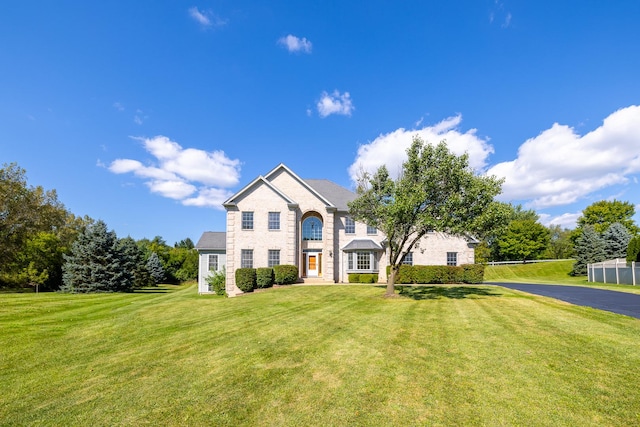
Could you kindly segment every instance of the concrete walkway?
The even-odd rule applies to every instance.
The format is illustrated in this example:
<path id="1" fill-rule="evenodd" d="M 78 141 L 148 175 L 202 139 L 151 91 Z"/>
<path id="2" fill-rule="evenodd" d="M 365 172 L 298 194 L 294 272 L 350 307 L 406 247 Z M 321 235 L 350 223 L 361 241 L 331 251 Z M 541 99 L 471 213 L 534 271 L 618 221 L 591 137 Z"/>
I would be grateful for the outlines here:
<path id="1" fill-rule="evenodd" d="M 629 316 L 640 319 L 640 295 L 636 294 L 591 288 L 576 286 L 508 283 L 488 282 L 484 283 L 489 284 L 496 285 L 533 294 L 550 297 L 577 305 L 586 306 Z"/>

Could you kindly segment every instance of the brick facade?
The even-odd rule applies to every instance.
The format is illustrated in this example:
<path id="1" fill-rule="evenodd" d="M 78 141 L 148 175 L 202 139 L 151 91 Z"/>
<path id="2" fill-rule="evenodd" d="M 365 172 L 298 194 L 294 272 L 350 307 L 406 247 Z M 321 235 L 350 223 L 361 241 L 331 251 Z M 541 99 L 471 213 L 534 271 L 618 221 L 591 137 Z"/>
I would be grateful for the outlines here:
<path id="1" fill-rule="evenodd" d="M 227 279 L 226 292 L 232 296 L 242 292 L 235 286 L 235 269 L 240 267 L 242 262 L 242 250 L 253 251 L 253 268 L 267 267 L 269 251 L 279 250 L 281 264 L 292 264 L 298 267 L 301 278 L 310 277 L 329 283 L 348 282 L 350 249 L 343 250 L 350 242 L 363 241 L 381 249 L 371 251 L 373 263 L 369 264 L 363 252 L 351 255 L 353 268 L 356 264 L 356 258 L 362 261 L 357 266 L 368 265 L 379 272 L 379 282 L 386 282 L 387 259 L 382 245 L 385 237 L 380 231 L 369 233 L 366 224 L 356 222 L 354 233 L 347 233 L 345 227 L 348 214 L 347 202 L 356 198 L 355 193 L 326 180 L 303 180 L 287 167 L 281 164 L 266 175 L 257 178 L 229 199 L 223 205 L 227 211 L 226 258 Z M 413 249 L 413 264 L 447 265 L 447 252 L 455 253 L 457 265 L 474 262 L 474 246 L 466 239 L 439 233 L 430 233 L 422 239 L 418 248 Z M 322 240 L 303 239 L 303 223 L 312 217 L 319 219 L 322 227 Z M 269 212 L 279 212 L 280 228 L 276 230 L 269 230 Z M 254 226 L 250 229 L 243 229 L 243 212 L 252 213 Z"/>

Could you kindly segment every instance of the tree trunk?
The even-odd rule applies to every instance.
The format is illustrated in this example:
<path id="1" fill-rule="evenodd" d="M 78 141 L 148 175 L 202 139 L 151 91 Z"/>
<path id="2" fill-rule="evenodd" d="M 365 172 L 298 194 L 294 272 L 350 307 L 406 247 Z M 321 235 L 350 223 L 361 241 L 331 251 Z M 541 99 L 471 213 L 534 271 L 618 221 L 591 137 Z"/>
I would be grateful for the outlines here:
<path id="1" fill-rule="evenodd" d="M 390 272 L 390 274 L 387 281 L 387 284 L 385 296 L 391 296 L 395 295 L 395 282 L 397 275 L 399 267 L 395 265 L 391 265 Z"/>

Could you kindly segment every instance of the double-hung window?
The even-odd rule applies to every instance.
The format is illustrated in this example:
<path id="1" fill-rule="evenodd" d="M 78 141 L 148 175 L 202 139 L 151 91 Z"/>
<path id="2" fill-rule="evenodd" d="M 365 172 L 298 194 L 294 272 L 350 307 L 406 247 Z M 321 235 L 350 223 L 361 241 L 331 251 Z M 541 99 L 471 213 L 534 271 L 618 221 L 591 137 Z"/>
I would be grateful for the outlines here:
<path id="1" fill-rule="evenodd" d="M 253 250 L 251 249 L 242 249 L 241 252 L 241 268 L 253 268 Z"/>
<path id="2" fill-rule="evenodd" d="M 409 265 L 413 265 L 413 252 L 408 252 L 405 256 L 403 261 L 402 264 Z"/>
<path id="3" fill-rule="evenodd" d="M 242 230 L 253 230 L 254 228 L 254 212 L 242 212 Z"/>
<path id="4" fill-rule="evenodd" d="M 268 267 L 273 267 L 277 265 L 280 265 L 280 250 L 268 250 Z"/>
<path id="5" fill-rule="evenodd" d="M 209 254 L 208 257 L 208 267 L 209 271 L 217 271 L 218 269 L 218 255 L 216 254 Z"/>
<path id="6" fill-rule="evenodd" d="M 348 217 L 346 217 L 345 220 L 345 233 L 348 234 L 355 234 L 355 222 L 352 218 Z"/>
<path id="7" fill-rule="evenodd" d="M 457 253 L 455 252 L 447 252 L 447 265 L 450 266 L 457 266 Z"/>
<path id="8" fill-rule="evenodd" d="M 269 212 L 268 215 L 268 229 L 271 230 L 280 230 L 280 212 Z"/>
<path id="9" fill-rule="evenodd" d="M 367 234 L 370 235 L 376 235 L 377 233 L 377 228 L 368 225 L 367 228 Z"/>

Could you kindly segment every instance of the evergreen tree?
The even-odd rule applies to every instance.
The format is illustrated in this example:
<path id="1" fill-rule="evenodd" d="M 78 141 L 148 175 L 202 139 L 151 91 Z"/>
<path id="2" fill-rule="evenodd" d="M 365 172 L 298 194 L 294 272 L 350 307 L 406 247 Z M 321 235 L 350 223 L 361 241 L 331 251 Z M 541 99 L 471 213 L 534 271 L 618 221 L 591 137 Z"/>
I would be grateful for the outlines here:
<path id="1" fill-rule="evenodd" d="M 606 259 L 605 252 L 605 243 L 601 236 L 597 233 L 592 225 L 586 225 L 581 229 L 581 233 L 577 239 L 575 247 L 576 257 L 572 273 L 574 275 L 587 275 L 587 264 L 592 263 L 601 262 Z"/>
<path id="2" fill-rule="evenodd" d="M 626 258 L 628 244 L 631 239 L 631 235 L 623 224 L 617 222 L 610 225 L 603 234 L 603 239 L 605 243 L 605 253 L 606 259 L 622 258 Z"/>
<path id="3" fill-rule="evenodd" d="M 129 277 L 127 279 L 132 281 L 130 286 L 133 288 L 140 288 L 153 285 L 153 281 L 147 269 L 142 252 L 137 245 L 134 239 L 130 237 L 127 237 L 119 240 L 118 246 L 123 256 L 123 269 L 127 272 Z"/>
<path id="4" fill-rule="evenodd" d="M 63 267 L 63 283 L 62 290 L 68 292 L 106 292 L 129 291 L 132 287 L 131 273 L 126 270 L 122 252 L 118 246 L 118 240 L 114 231 L 108 231 L 105 223 L 100 220 L 86 228 L 84 232 L 80 234 L 72 246 L 70 255 L 65 255 L 65 263 Z"/>
<path id="5" fill-rule="evenodd" d="M 175 248 L 194 249 L 195 245 L 191 239 L 187 237 L 187 238 L 175 243 L 174 246 Z"/>
<path id="6" fill-rule="evenodd" d="M 627 248 L 627 255 L 626 260 L 629 262 L 636 262 L 640 261 L 640 235 L 635 235 L 630 241 Z"/>
<path id="7" fill-rule="evenodd" d="M 165 272 L 159 257 L 156 252 L 152 252 L 147 261 L 146 267 L 151 277 L 153 283 L 157 284 L 164 280 L 165 276 Z"/>

